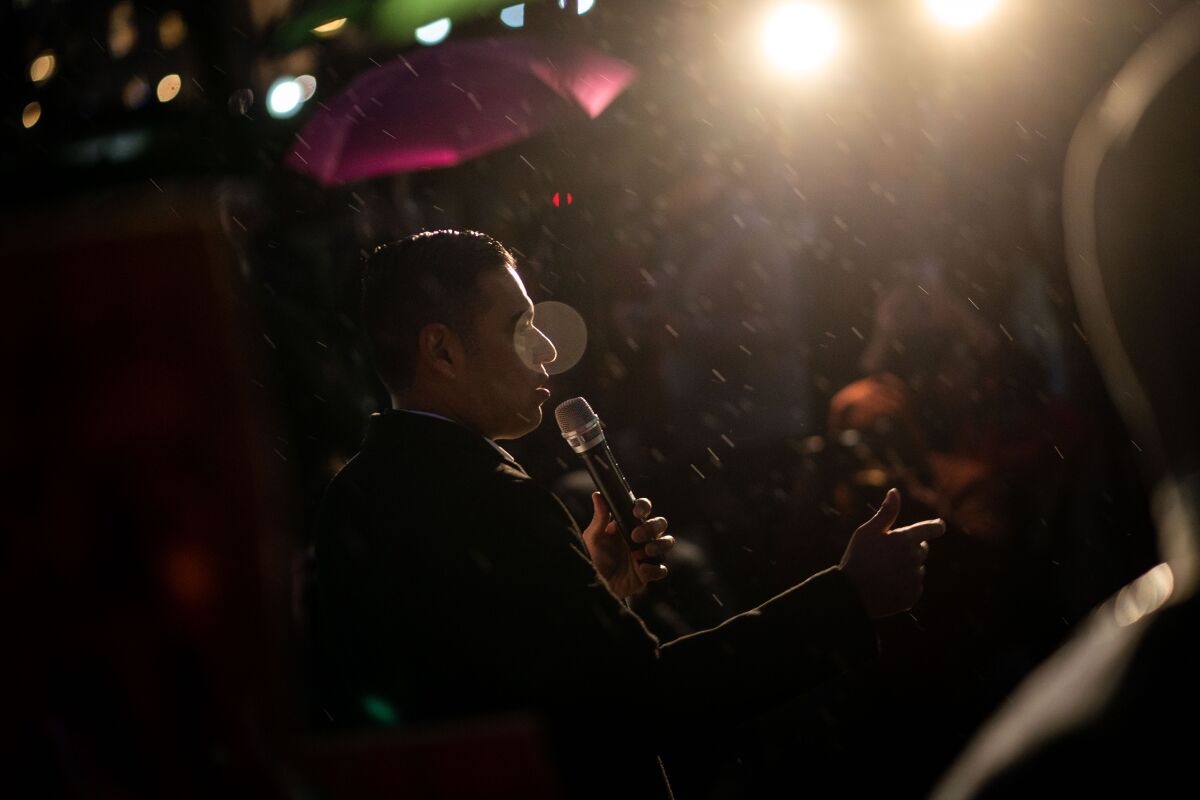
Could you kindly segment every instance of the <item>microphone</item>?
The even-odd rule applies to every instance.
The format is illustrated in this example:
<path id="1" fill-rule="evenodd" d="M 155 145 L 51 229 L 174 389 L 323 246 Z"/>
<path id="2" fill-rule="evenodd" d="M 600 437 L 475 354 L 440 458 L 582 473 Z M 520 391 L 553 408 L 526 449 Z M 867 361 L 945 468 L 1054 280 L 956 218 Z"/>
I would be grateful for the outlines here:
<path id="1" fill-rule="evenodd" d="M 555 410 L 555 417 L 563 437 L 574 452 L 578 454 L 616 522 L 618 528 L 631 552 L 636 552 L 645 546 L 632 540 L 631 533 L 641 522 L 632 514 L 636 498 L 618 465 L 606 441 L 600 420 L 584 398 L 577 397 L 561 402 Z M 661 558 L 638 557 L 638 563 L 662 564 Z"/>

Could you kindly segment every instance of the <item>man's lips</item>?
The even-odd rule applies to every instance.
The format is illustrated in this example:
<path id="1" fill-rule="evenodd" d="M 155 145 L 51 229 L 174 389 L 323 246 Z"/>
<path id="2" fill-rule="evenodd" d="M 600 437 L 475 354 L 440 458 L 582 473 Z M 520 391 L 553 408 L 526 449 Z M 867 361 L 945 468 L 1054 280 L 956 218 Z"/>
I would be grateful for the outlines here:
<path id="1" fill-rule="evenodd" d="M 534 392 L 539 394 L 548 399 L 551 395 L 550 389 L 544 386 L 540 386 L 535 388 Z"/>

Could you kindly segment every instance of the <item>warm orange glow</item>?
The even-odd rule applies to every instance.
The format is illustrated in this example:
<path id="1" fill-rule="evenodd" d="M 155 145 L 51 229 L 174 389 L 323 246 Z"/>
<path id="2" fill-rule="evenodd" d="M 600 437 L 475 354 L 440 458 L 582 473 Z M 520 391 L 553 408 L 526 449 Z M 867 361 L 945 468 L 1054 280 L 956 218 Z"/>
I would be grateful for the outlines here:
<path id="1" fill-rule="evenodd" d="M 26 129 L 31 128 L 39 122 L 42 111 L 40 103 L 34 101 L 25 106 L 22 116 L 22 124 Z"/>
<path id="2" fill-rule="evenodd" d="M 159 40 L 164 49 L 170 50 L 178 47 L 186 38 L 188 29 L 181 13 L 177 11 L 170 11 L 163 15 L 159 23 Z"/>
<path id="3" fill-rule="evenodd" d="M 157 86 L 156 94 L 159 101 L 165 103 L 174 99 L 178 94 L 181 88 L 182 82 L 179 75 L 173 73 L 165 76 L 161 79 Z"/>
<path id="4" fill-rule="evenodd" d="M 925 4 L 930 13 L 942 24 L 947 27 L 959 29 L 964 29 L 972 27 L 980 23 L 990 16 L 997 8 L 999 0 L 926 0 Z"/>
<path id="5" fill-rule="evenodd" d="M 311 31 L 319 36 L 328 37 L 336 35 L 347 22 L 347 18 L 336 18 L 313 28 Z"/>
<path id="6" fill-rule="evenodd" d="M 120 59 L 128 55 L 136 44 L 138 37 L 138 31 L 134 23 L 134 10 L 133 3 L 128 0 L 124 0 L 114 6 L 109 17 L 109 27 L 108 40 L 110 52 L 113 58 Z"/>
<path id="7" fill-rule="evenodd" d="M 32 81 L 36 84 L 40 84 L 50 79 L 54 74 L 56 67 L 56 59 L 53 51 L 45 51 L 36 58 L 31 64 L 29 74 Z"/>
<path id="8" fill-rule="evenodd" d="M 201 549 L 181 547 L 165 555 L 163 567 L 167 584 L 176 601 L 191 608 L 202 608 L 214 597 L 215 583 L 211 560 Z"/>

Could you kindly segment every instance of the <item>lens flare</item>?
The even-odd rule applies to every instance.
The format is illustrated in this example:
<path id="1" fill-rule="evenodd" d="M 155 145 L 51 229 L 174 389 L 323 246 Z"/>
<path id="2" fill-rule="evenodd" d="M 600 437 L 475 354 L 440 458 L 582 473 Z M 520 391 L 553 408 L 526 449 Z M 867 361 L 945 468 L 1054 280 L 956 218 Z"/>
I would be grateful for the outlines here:
<path id="1" fill-rule="evenodd" d="M 762 44 L 767 58 L 779 69 L 790 74 L 806 74 L 815 72 L 830 62 L 841 46 L 841 30 L 837 17 L 827 8 L 820 5 L 804 3 L 786 5 L 778 8 L 767 17 L 762 32 Z"/>

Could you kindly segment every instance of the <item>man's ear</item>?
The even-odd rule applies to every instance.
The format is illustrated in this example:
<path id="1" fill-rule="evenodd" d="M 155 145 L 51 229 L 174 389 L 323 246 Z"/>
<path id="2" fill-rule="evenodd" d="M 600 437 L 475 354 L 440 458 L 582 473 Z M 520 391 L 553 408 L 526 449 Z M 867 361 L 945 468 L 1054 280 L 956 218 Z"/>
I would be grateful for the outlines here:
<path id="1" fill-rule="evenodd" d="M 434 373 L 448 379 L 455 379 L 462 364 L 463 352 L 462 342 L 455 332 L 444 323 L 430 323 L 421 328 L 418 337 L 418 361 Z"/>

